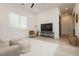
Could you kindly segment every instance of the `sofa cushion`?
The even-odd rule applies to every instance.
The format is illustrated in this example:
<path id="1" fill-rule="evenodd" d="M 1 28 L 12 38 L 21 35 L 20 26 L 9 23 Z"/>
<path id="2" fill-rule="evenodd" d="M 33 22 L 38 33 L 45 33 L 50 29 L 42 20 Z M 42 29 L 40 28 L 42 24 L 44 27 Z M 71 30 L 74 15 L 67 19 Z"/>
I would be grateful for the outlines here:
<path id="1" fill-rule="evenodd" d="M 25 53 L 29 51 L 30 49 L 30 44 L 23 40 L 21 40 L 17 42 L 18 46 L 19 44 L 21 48 L 21 53 Z"/>
<path id="2" fill-rule="evenodd" d="M 18 45 L 22 48 L 20 49 L 21 51 L 19 52 L 23 53 L 28 52 L 30 50 L 30 46 L 29 41 L 27 42 L 26 40 L 22 39 L 20 40 L 11 40 L 9 43 L 10 46 L 14 45 Z"/>
<path id="3" fill-rule="evenodd" d="M 13 45 L 17 44 L 17 40 L 10 40 L 9 43 L 10 46 Z"/>

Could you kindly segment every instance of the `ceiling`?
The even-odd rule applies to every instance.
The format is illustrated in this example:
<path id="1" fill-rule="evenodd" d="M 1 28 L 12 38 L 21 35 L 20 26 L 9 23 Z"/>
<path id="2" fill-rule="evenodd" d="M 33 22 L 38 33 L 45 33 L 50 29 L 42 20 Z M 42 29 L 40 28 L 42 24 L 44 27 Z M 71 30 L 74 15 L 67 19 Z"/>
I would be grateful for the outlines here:
<path id="1" fill-rule="evenodd" d="M 71 15 L 73 11 L 75 4 L 73 3 L 65 3 L 67 4 L 62 4 L 59 8 L 62 15 L 67 15 L 67 14 Z"/>
<path id="2" fill-rule="evenodd" d="M 74 3 L 34 3 L 34 6 L 31 8 L 32 3 L 16 3 L 15 5 L 26 8 L 27 9 L 33 12 L 36 12 L 37 13 L 49 10 L 56 8 L 54 7 L 59 7 L 61 14 L 66 14 L 64 13 L 72 14 L 73 9 L 75 5 Z M 66 11 L 65 8 L 68 8 Z"/>
<path id="3" fill-rule="evenodd" d="M 31 8 L 32 3 L 24 3 L 24 4 L 23 6 L 20 2 L 20 4 L 16 4 L 22 7 L 24 7 L 34 12 L 38 12 L 36 13 L 41 12 L 52 9 L 55 7 L 59 6 L 59 4 L 51 3 L 34 3 L 34 6 Z"/>

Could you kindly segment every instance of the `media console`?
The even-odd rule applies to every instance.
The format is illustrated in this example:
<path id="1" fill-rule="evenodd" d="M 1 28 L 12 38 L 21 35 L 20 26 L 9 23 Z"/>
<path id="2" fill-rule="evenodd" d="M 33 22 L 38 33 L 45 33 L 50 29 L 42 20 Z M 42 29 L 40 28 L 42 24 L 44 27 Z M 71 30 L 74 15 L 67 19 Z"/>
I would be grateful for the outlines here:
<path id="1" fill-rule="evenodd" d="M 41 36 L 49 37 L 54 38 L 54 32 L 50 31 L 42 31 L 41 34 Z"/>

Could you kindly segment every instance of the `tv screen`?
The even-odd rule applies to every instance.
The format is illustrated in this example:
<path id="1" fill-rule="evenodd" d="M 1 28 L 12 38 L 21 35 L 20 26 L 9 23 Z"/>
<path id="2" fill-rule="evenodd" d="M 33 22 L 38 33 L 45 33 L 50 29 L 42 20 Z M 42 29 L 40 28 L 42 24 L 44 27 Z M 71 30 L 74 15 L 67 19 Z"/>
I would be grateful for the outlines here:
<path id="1" fill-rule="evenodd" d="M 41 31 L 52 31 L 52 23 L 48 23 L 46 24 L 41 24 Z"/>

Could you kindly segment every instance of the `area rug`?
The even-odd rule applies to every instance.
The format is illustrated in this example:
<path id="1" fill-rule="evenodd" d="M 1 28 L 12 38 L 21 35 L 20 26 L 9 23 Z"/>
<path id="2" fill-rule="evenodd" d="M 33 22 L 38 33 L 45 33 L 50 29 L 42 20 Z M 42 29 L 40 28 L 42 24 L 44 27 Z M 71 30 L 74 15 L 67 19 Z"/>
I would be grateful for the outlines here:
<path id="1" fill-rule="evenodd" d="M 55 54 L 56 50 L 57 49 L 59 45 L 55 43 L 48 42 L 40 40 L 38 40 L 33 38 L 29 40 L 31 41 L 29 42 L 31 46 L 31 48 L 29 52 L 22 54 L 20 55 L 23 56 L 53 56 Z"/>

